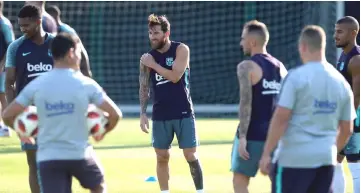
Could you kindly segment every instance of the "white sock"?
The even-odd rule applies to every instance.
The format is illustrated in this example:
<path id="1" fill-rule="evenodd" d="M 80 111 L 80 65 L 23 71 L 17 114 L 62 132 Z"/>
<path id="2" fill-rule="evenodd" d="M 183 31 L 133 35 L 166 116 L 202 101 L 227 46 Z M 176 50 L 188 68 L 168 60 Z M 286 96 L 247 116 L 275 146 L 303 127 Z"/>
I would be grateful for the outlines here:
<path id="1" fill-rule="evenodd" d="M 162 193 L 170 193 L 169 190 L 164 190 L 162 191 L 160 192 Z"/>
<path id="2" fill-rule="evenodd" d="M 360 163 L 348 163 L 348 166 L 350 171 L 352 175 L 353 181 L 353 185 L 354 193 L 360 193 Z"/>
<path id="3" fill-rule="evenodd" d="M 338 163 L 335 168 L 334 176 L 332 184 L 332 189 L 333 189 L 335 193 L 345 193 L 345 178 L 343 169 L 342 164 L 343 163 Z"/>
<path id="4" fill-rule="evenodd" d="M 201 190 L 196 190 L 196 193 L 204 193 L 203 189 Z"/>

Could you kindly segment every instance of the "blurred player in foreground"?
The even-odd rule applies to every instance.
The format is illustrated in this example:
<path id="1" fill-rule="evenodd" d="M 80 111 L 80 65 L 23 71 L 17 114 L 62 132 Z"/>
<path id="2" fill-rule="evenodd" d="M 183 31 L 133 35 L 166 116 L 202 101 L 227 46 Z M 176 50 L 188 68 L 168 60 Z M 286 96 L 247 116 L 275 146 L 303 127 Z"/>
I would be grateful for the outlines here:
<path id="1" fill-rule="evenodd" d="M 157 16 L 152 14 L 148 18 L 149 38 L 152 49 L 149 53 L 143 54 L 140 60 L 140 77 L 139 75 L 140 86 L 139 95 L 141 108 L 140 121 L 140 125 L 143 132 L 148 133 L 149 126 L 148 119 L 146 115 L 147 102 L 149 98 L 150 82 L 150 78 L 154 93 L 152 138 L 152 144 L 155 149 L 157 157 L 157 174 L 161 191 L 163 193 L 169 193 L 169 188 L 168 184 L 169 178 L 169 162 L 170 154 L 169 150 L 175 134 L 179 143 L 179 148 L 183 149 L 183 153 L 189 165 L 191 173 L 197 192 L 198 193 L 203 193 L 203 175 L 200 163 L 196 155 L 198 143 L 193 106 L 190 94 L 190 80 L 189 49 L 187 45 L 179 42 L 170 41 L 170 24 L 165 16 Z"/>
<path id="2" fill-rule="evenodd" d="M 46 12 L 45 7 L 45 1 L 25 1 L 25 5 L 33 5 L 39 7 L 41 11 L 42 18 L 42 26 L 45 32 L 52 33 L 50 34 L 56 35 L 57 31 L 57 28 L 55 20 Z"/>
<path id="3" fill-rule="evenodd" d="M 66 24 L 61 21 L 61 12 L 59 8 L 57 6 L 53 5 L 51 6 L 46 8 L 46 10 L 54 19 L 56 23 L 57 27 L 57 31 L 58 33 L 65 32 L 78 35 L 77 34 L 76 32 L 73 28 Z M 79 43 L 81 43 L 81 47 L 82 53 L 81 51 L 82 57 L 80 67 L 80 68 L 82 72 L 85 76 L 92 77 L 92 74 L 90 70 L 90 67 L 88 54 L 82 42 Z"/>
<path id="4" fill-rule="evenodd" d="M 251 56 L 250 60 L 245 60 L 237 66 L 237 72 L 240 89 L 240 105 L 239 116 L 240 120 L 234 141 L 231 162 L 231 170 L 233 173 L 233 184 L 235 193 L 247 193 L 250 177 L 254 177 L 258 170 L 258 165 L 262 152 L 265 140 L 267 135 L 268 127 L 274 108 L 275 98 L 278 94 L 281 86 L 281 80 L 286 76 L 287 71 L 281 62 L 266 52 L 266 48 L 269 38 L 269 33 L 265 24 L 254 20 L 245 24 L 242 34 L 241 45 L 245 54 Z"/>
<path id="5" fill-rule="evenodd" d="M 3 15 L 3 11 L 4 2 L 0 0 L 0 96 L 1 110 L 6 107 L 5 85 L 5 70 L 6 52 L 8 48 L 8 47 L 15 39 L 11 22 L 4 16 Z M 4 125 L 0 116 L 0 137 L 6 137 L 10 136 L 11 133 L 8 127 Z"/>
<path id="6" fill-rule="evenodd" d="M 6 122 L 11 127 L 15 117 L 25 110 L 30 104 L 36 104 L 39 122 L 38 144 L 39 148 L 37 153 L 38 175 L 42 193 L 52 193 L 56 192 L 71 193 L 72 177 L 77 178 L 82 186 L 87 189 L 90 189 L 92 193 L 101 193 L 106 192 L 105 187 L 103 172 L 92 147 L 88 142 L 89 134 L 86 115 L 89 104 L 94 104 L 109 114 L 108 120 L 107 131 L 111 131 L 116 125 L 122 115 L 119 109 L 96 82 L 90 78 L 85 76 L 80 72 L 79 67 L 81 56 L 80 42 L 77 36 L 66 33 L 61 33 L 56 36 L 52 42 L 51 49 L 54 59 L 54 69 L 31 82 L 26 86 L 16 98 L 5 110 L 3 115 Z M 26 138 L 22 137 L 21 140 L 25 142 L 34 141 L 30 138 Z M 103 139 L 104 135 L 99 138 L 95 138 L 96 141 Z"/>
<path id="7" fill-rule="evenodd" d="M 6 96 L 8 104 L 12 102 L 16 95 L 18 95 L 27 84 L 45 72 L 50 71 L 53 65 L 53 60 L 50 48 L 50 43 L 54 36 L 43 31 L 41 23 L 41 11 L 39 7 L 32 5 L 26 5 L 18 12 L 18 22 L 21 30 L 24 35 L 17 39 L 12 43 L 10 45 L 7 51 L 5 70 L 6 72 Z M 26 151 L 27 160 L 29 168 L 29 181 L 32 193 L 40 193 L 37 176 L 36 153 L 36 145 L 30 144 L 22 144 L 22 150 Z"/>
<path id="8" fill-rule="evenodd" d="M 354 193 L 360 193 L 360 108 L 359 104 L 360 100 L 360 47 L 357 45 L 356 40 L 359 30 L 359 23 L 354 17 L 347 16 L 337 21 L 335 28 L 335 32 L 334 36 L 336 45 L 338 48 L 342 48 L 343 52 L 338 61 L 337 68 L 339 71 L 345 78 L 350 85 L 353 91 L 354 101 L 354 107 L 357 111 L 357 117 L 354 123 L 354 132 L 345 148 L 340 153 L 338 156 L 338 163 L 336 167 L 333 186 L 336 193 L 345 193 L 345 182 L 342 165 L 342 162 L 345 156 L 347 160 L 349 168 L 353 178 L 353 185 Z"/>
<path id="9" fill-rule="evenodd" d="M 263 174 L 270 174 L 272 179 L 272 192 L 293 193 L 333 193 L 331 186 L 335 166 L 337 162 L 336 157 L 337 153 L 343 149 L 352 133 L 353 129 L 353 121 L 356 116 L 353 104 L 353 96 L 352 91 L 349 85 L 342 76 L 333 66 L 326 61 L 325 51 L 326 47 L 326 36 L 324 30 L 318 26 L 306 26 L 302 31 L 299 40 L 299 52 L 303 65 L 294 70 L 290 71 L 283 84 L 279 98 L 278 105 L 274 112 L 259 168 Z M 279 141 L 278 154 L 275 158 L 277 160 L 271 173 L 271 155 Z"/>

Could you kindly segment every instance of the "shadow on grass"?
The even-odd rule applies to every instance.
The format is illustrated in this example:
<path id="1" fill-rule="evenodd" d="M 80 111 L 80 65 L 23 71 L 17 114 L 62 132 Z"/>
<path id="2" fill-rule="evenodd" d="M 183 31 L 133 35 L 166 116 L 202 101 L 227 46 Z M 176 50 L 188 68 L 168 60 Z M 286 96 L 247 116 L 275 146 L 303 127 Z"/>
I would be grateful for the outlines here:
<path id="1" fill-rule="evenodd" d="M 98 146 L 94 146 L 94 149 L 99 150 L 105 150 L 124 149 L 131 149 L 142 148 L 151 147 L 151 143 L 147 144 L 141 143 L 143 144 L 136 144 L 128 145 L 130 144 L 118 145 L 110 145 Z M 10 146 L 3 145 L 0 145 L 0 154 L 11 154 L 23 152 L 22 151 L 19 144 L 19 146 L 12 145 Z M 217 145 L 230 144 L 233 142 L 229 140 L 225 140 L 227 141 L 201 141 L 201 146 L 213 145 Z M 178 147 L 178 143 L 173 143 L 172 146 L 174 147 Z"/>
<path id="2" fill-rule="evenodd" d="M 94 149 L 103 150 L 121 149 L 127 149 L 142 148 L 151 147 L 151 146 L 150 142 L 149 144 L 142 144 L 124 145 L 119 145 L 99 146 L 95 146 Z M 226 140 L 228 141 L 202 141 L 200 145 L 202 146 L 211 145 L 219 145 L 228 144 L 232 144 L 232 141 Z M 174 143 L 173 142 L 172 147 L 178 147 L 178 143 Z"/>

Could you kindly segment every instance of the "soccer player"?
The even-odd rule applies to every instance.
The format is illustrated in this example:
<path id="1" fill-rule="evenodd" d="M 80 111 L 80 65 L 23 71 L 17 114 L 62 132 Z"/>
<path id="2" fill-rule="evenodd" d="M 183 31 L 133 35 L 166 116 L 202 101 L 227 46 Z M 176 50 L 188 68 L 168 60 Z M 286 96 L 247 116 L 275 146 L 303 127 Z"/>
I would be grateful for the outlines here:
<path id="1" fill-rule="evenodd" d="M 16 98 L 5 110 L 3 115 L 6 122 L 11 127 L 15 117 L 25 110 L 29 105 L 33 104 L 37 107 L 38 121 L 39 121 L 37 163 L 39 168 L 39 182 L 42 193 L 53 193 L 57 192 L 66 193 L 71 193 L 72 177 L 77 178 L 82 186 L 87 189 L 90 189 L 92 193 L 106 193 L 103 172 L 92 147 L 88 142 L 89 134 L 86 115 L 89 104 L 94 104 L 104 111 L 109 114 L 107 126 L 107 132 L 111 131 L 116 125 L 122 115 L 121 112 L 111 99 L 107 97 L 100 86 L 92 79 L 83 75 L 80 71 L 81 47 L 80 42 L 77 36 L 66 33 L 60 33 L 53 40 L 51 46 L 51 50 L 54 60 L 54 69 L 46 74 L 36 79 L 27 85 Z M 25 142 L 34 141 L 30 138 L 21 137 L 21 140 Z M 102 140 L 104 136 L 95 137 L 96 142 Z"/>
<path id="2" fill-rule="evenodd" d="M 51 70 L 53 65 L 53 60 L 50 48 L 50 43 L 54 36 L 43 31 L 41 23 L 41 10 L 37 6 L 31 5 L 26 5 L 18 12 L 18 23 L 22 32 L 24 35 L 19 38 L 10 44 L 7 51 L 5 68 L 6 74 L 6 92 L 7 102 L 11 103 L 15 96 L 19 94 L 22 89 L 30 82 L 43 73 Z M 37 180 L 37 174 L 35 158 L 36 154 L 36 145 L 22 143 L 22 150 L 26 151 L 28 165 L 29 167 L 29 181 L 32 193 L 38 193 L 40 192 Z"/>
<path id="3" fill-rule="evenodd" d="M 336 161 L 336 154 L 343 149 L 352 133 L 353 127 L 353 121 L 356 116 L 353 104 L 353 95 L 350 86 L 342 76 L 333 66 L 326 61 L 325 51 L 326 47 L 326 36 L 324 30 L 320 27 L 311 25 L 304 28 L 301 33 L 298 46 L 303 65 L 294 70 L 290 71 L 283 83 L 278 102 L 270 126 L 260 165 L 261 173 L 266 174 L 271 174 L 272 184 L 272 192 L 293 193 L 333 193 L 331 186 Z M 275 159 L 276 161 L 272 172 L 270 173 L 271 161 L 271 154 L 280 140 Z"/>
<path id="4" fill-rule="evenodd" d="M 56 35 L 57 31 L 57 26 L 55 20 L 46 12 L 45 7 L 45 1 L 25 1 L 25 5 L 33 5 L 39 7 L 41 11 L 42 15 L 42 26 L 45 32 L 52 33 L 50 34 Z"/>
<path id="5" fill-rule="evenodd" d="M 335 28 L 335 33 L 334 35 L 336 46 L 343 49 L 343 51 L 338 61 L 337 68 L 351 86 L 354 98 L 354 108 L 357 109 L 357 117 L 354 123 L 354 132 L 344 150 L 342 150 L 338 156 L 338 163 L 335 170 L 334 182 L 333 185 L 336 193 L 345 193 L 345 181 L 342 166 L 342 162 L 345 156 L 347 160 L 349 168 L 353 178 L 354 193 L 360 193 L 360 108 L 359 104 L 360 100 L 360 48 L 356 41 L 357 35 L 359 31 L 359 24 L 357 20 L 349 15 L 337 21 Z"/>
<path id="6" fill-rule="evenodd" d="M 5 89 L 5 73 L 4 69 L 6 58 L 6 53 L 7 49 L 11 42 L 13 42 L 15 38 L 13 31 L 13 28 L 11 22 L 4 16 L 3 15 L 3 8 L 4 2 L 0 0 L 0 98 L 1 108 L 5 108 L 6 104 Z M 10 136 L 11 133 L 8 127 L 2 123 L 1 116 L 0 118 L 0 137 L 6 137 Z"/>
<path id="7" fill-rule="evenodd" d="M 242 36 L 240 44 L 245 54 L 251 56 L 251 58 L 240 63 L 237 67 L 237 72 L 240 89 L 240 101 L 239 118 L 240 120 L 234 141 L 231 162 L 231 170 L 233 173 L 233 185 L 235 193 L 247 193 L 250 178 L 255 176 L 258 170 L 258 163 L 261 156 L 268 129 L 268 127 L 273 111 L 275 98 L 279 92 L 281 85 L 282 78 L 286 75 L 287 71 L 282 63 L 267 52 L 266 47 L 269 40 L 269 33 L 267 27 L 264 23 L 254 20 L 246 23 L 243 29 Z"/>
<path id="8" fill-rule="evenodd" d="M 58 33 L 65 32 L 78 35 L 77 34 L 76 32 L 73 28 L 66 24 L 62 22 L 60 17 L 61 13 L 60 9 L 57 6 L 53 5 L 54 6 L 47 7 L 46 10 L 54 19 L 57 25 L 57 29 Z M 80 66 L 81 70 L 83 74 L 89 77 L 92 77 L 92 74 L 90 70 L 89 59 L 87 52 L 85 48 L 82 43 L 83 42 L 79 42 L 81 43 L 82 54 L 82 58 Z"/>
<path id="9" fill-rule="evenodd" d="M 150 78 L 154 94 L 153 110 L 152 117 L 153 121 L 152 144 L 155 149 L 157 160 L 157 174 L 160 188 L 162 193 L 169 193 L 169 188 L 168 184 L 169 178 L 169 165 L 168 165 L 170 154 L 169 150 L 175 133 L 179 143 L 179 148 L 183 149 L 183 154 L 188 162 L 193 180 L 198 193 L 203 192 L 203 176 L 201 166 L 196 154 L 198 139 L 195 124 L 195 119 L 192 101 L 190 94 L 190 80 L 189 49 L 187 45 L 179 42 L 170 41 L 169 37 L 170 33 L 170 24 L 165 16 L 159 16 L 152 14 L 148 18 L 149 38 L 152 49 L 149 53 L 143 54 L 140 60 L 140 77 L 139 75 L 140 87 L 139 94 L 141 107 L 140 118 L 140 126 L 143 132 L 148 133 L 149 125 L 146 113 L 147 103 L 149 98 Z"/>

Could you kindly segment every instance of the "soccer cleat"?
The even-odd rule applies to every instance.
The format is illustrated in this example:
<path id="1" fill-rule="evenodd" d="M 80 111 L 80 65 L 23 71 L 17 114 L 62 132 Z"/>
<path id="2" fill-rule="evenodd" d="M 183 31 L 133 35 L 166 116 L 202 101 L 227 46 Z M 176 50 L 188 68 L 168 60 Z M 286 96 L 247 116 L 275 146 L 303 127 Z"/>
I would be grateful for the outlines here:
<path id="1" fill-rule="evenodd" d="M 9 128 L 6 126 L 2 125 L 1 127 L 0 125 L 0 137 L 10 137 L 11 136 L 11 132 Z"/>

